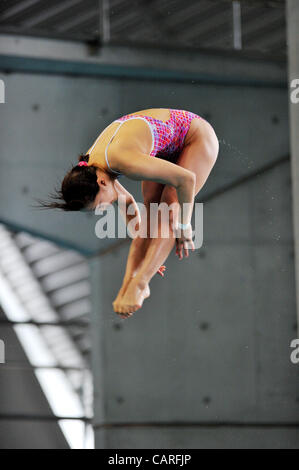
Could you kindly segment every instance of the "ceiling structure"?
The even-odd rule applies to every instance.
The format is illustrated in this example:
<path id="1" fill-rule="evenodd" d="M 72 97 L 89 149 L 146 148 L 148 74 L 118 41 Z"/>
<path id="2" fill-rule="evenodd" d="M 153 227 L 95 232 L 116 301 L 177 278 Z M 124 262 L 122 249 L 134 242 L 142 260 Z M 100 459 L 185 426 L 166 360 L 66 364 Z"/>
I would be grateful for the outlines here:
<path id="1" fill-rule="evenodd" d="M 215 50 L 239 50 L 241 54 L 257 52 L 279 59 L 286 56 L 286 25 L 285 0 L 184 0 L 108 0 L 0 0 L 0 34 L 14 34 L 84 41 L 117 45 L 148 46 L 161 48 L 168 47 Z"/>
<path id="2" fill-rule="evenodd" d="M 9 324 L 20 327 L 24 325 L 32 325 L 52 357 L 51 367 L 63 371 L 67 380 L 81 402 L 87 418 L 92 416 L 92 381 L 90 371 L 90 359 L 91 343 L 89 329 L 91 305 L 90 295 L 89 269 L 86 259 L 75 251 L 63 250 L 52 243 L 32 236 L 23 232 L 13 233 L 0 223 L 0 276 L 1 280 L 5 279 L 5 291 L 11 293 L 8 301 L 2 305 L 3 310 L 8 317 L 8 305 L 13 312 L 13 318 L 9 319 Z M 37 364 L 32 364 L 35 369 L 47 368 L 45 364 L 41 364 L 37 357 Z M 20 315 L 18 305 L 22 306 Z"/>

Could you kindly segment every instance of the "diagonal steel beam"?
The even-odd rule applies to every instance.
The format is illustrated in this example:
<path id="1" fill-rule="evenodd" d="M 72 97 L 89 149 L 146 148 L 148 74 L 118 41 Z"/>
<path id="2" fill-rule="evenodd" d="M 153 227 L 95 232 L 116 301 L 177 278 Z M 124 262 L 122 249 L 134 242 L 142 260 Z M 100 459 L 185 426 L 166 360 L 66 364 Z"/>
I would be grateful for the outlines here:
<path id="1" fill-rule="evenodd" d="M 285 14 L 281 15 L 281 13 L 276 10 L 270 9 L 266 9 L 264 8 L 260 9 L 256 7 L 242 8 L 242 20 L 243 38 L 246 38 L 247 35 L 254 34 L 256 30 L 274 21 L 278 18 L 285 17 Z"/>
<path id="2" fill-rule="evenodd" d="M 161 15 L 157 13 L 152 6 L 151 8 L 152 0 L 148 0 L 147 2 L 141 1 L 139 7 L 142 14 L 142 23 L 147 27 L 149 32 L 153 35 L 158 35 L 159 40 L 163 40 L 163 36 L 170 36 L 170 32 L 165 24 L 161 25 L 160 24 Z"/>
<path id="3" fill-rule="evenodd" d="M 60 13 L 62 13 L 72 7 L 76 6 L 81 3 L 83 3 L 83 0 L 66 0 L 57 5 L 51 7 L 46 9 L 43 9 L 43 11 L 37 14 L 33 14 L 31 18 L 21 23 L 26 28 L 35 27 L 48 20 L 54 16 Z"/>
<path id="4" fill-rule="evenodd" d="M 56 29 L 54 32 L 53 29 L 39 28 L 30 29 L 19 27 L 8 26 L 4 26 L 0 24 L 0 34 L 27 36 L 30 36 L 36 38 L 45 38 L 65 40 L 80 41 L 87 42 L 96 39 L 94 32 L 86 32 L 78 31 L 67 33 L 60 32 Z"/>
<path id="5" fill-rule="evenodd" d="M 228 30 L 231 28 L 231 5 L 227 4 L 224 9 L 219 10 L 219 6 L 215 5 L 207 10 L 203 14 L 198 17 L 194 16 L 191 20 L 192 24 L 196 24 L 196 29 L 191 29 L 190 21 L 187 29 L 180 34 L 180 38 L 187 40 L 190 38 L 194 38 L 197 42 L 203 39 L 207 39 L 215 36 L 215 26 L 217 26 L 217 33 L 220 25 L 220 32 Z M 226 16 L 227 14 L 227 20 L 225 23 Z M 199 35 L 195 33 L 200 32 Z"/>
<path id="6" fill-rule="evenodd" d="M 160 11 L 157 9 L 155 0 L 142 0 L 142 9 L 144 13 L 150 16 L 150 20 L 154 27 L 155 31 L 160 35 L 165 35 L 169 38 L 178 37 L 179 33 L 176 27 L 169 24 L 169 22 L 164 19 Z"/>
<path id="7" fill-rule="evenodd" d="M 19 1 L 17 4 L 10 8 L 4 10 L 4 11 L 0 16 L 0 22 L 2 22 L 6 21 L 19 14 L 23 12 L 27 9 L 38 4 L 39 3 L 41 3 L 41 0 L 25 0 L 23 1 Z"/>
<path id="8" fill-rule="evenodd" d="M 282 27 L 279 31 L 274 30 L 270 35 L 270 33 L 265 37 L 260 38 L 256 45 L 253 43 L 251 43 L 250 47 L 254 47 L 258 48 L 262 50 L 264 49 L 268 49 L 273 50 L 274 53 L 275 51 L 275 45 L 281 45 L 284 41 L 285 45 L 285 53 L 286 51 L 286 30 Z"/>
<path id="9" fill-rule="evenodd" d="M 71 30 L 76 27 L 78 27 L 85 22 L 93 18 L 97 19 L 98 15 L 98 8 L 90 10 L 83 14 L 79 14 L 75 17 L 69 19 L 69 21 L 65 22 L 62 24 L 58 26 L 57 31 L 62 32 L 67 32 Z"/>
<path id="10" fill-rule="evenodd" d="M 202 44 L 206 44 L 222 41 L 224 35 L 230 34 L 232 37 L 232 24 L 228 16 L 225 22 L 223 16 L 221 16 L 209 23 L 206 22 L 202 27 L 195 30 L 191 30 L 186 34 L 181 35 L 181 38 L 185 41 L 194 41 L 197 45 Z"/>
<path id="11" fill-rule="evenodd" d="M 180 8 L 176 7 L 175 12 L 171 12 L 171 13 L 167 19 L 167 25 L 172 28 L 183 28 L 188 26 L 190 20 L 194 20 L 198 23 L 201 22 L 206 12 L 211 10 L 211 8 L 219 10 L 219 5 L 212 4 L 206 0 L 197 1 L 190 4 L 190 0 L 189 3 L 180 2 Z M 161 16 L 160 9 L 160 3 L 158 8 L 157 4 L 157 0 L 152 0 L 152 6 L 156 9 L 157 13 Z"/>
<path id="12" fill-rule="evenodd" d="M 123 18 L 117 18 L 119 19 L 113 21 L 112 24 L 112 29 L 114 33 L 118 34 L 123 31 L 125 31 L 129 28 L 141 29 L 142 25 L 139 16 L 134 12 L 129 12 L 131 13 L 127 15 Z"/>
<path id="13" fill-rule="evenodd" d="M 274 21 L 266 27 L 262 27 L 258 30 L 251 34 L 247 34 L 244 38 L 244 43 L 246 43 L 246 47 L 251 46 L 257 44 L 261 41 L 269 36 L 274 34 L 274 36 L 278 32 L 282 30 L 284 33 L 285 29 L 285 18 L 279 18 L 275 21 Z"/>
<path id="14" fill-rule="evenodd" d="M 287 40 L 286 36 L 280 41 L 272 42 L 268 49 L 274 52 L 279 55 L 286 55 L 287 53 Z"/>

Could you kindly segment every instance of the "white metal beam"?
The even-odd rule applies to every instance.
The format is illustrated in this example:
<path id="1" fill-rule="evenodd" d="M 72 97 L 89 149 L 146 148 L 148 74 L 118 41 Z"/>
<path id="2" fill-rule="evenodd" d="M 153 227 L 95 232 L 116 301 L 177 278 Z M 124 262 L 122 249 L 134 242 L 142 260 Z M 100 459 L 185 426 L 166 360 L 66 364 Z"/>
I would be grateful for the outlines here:
<path id="1" fill-rule="evenodd" d="M 1 22 L 3 22 L 9 20 L 16 15 L 17 15 L 23 12 L 27 9 L 34 6 L 39 3 L 40 3 L 40 0 L 25 0 L 17 3 L 17 4 L 10 8 L 5 9 L 1 15 Z"/>
<path id="2" fill-rule="evenodd" d="M 240 1 L 233 1 L 232 3 L 233 19 L 233 45 L 234 49 L 242 49 L 242 31 L 241 10 L 241 6 Z"/>
<path id="3" fill-rule="evenodd" d="M 100 19 L 99 17 L 100 24 L 101 43 L 105 44 L 109 43 L 111 34 L 110 33 L 110 4 L 109 0 L 100 0 Z"/>

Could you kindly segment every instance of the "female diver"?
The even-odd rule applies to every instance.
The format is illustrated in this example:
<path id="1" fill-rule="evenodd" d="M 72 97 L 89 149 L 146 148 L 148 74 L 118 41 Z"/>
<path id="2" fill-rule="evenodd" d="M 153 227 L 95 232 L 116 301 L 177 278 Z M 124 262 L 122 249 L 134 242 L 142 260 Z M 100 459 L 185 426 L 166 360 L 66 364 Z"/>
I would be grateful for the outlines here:
<path id="1" fill-rule="evenodd" d="M 147 223 L 148 238 L 137 237 L 132 240 L 122 286 L 113 304 L 114 311 L 124 318 L 129 317 L 142 306 L 144 299 L 150 295 L 149 282 L 157 271 L 162 275 L 166 267 L 162 266 L 176 242 L 176 253 L 180 259 L 188 255 L 188 248 L 194 249 L 192 238 L 191 216 L 195 196 L 204 185 L 216 161 L 219 149 L 218 139 L 211 125 L 199 116 L 189 111 L 163 108 L 156 108 L 139 111 L 119 118 L 106 127 L 86 154 L 81 156 L 79 164 L 73 167 L 64 178 L 58 196 L 60 202 L 45 203 L 45 207 L 58 208 L 69 211 L 74 211 L 83 209 L 92 210 L 99 205 L 116 202 L 120 195 L 125 198 L 127 208 L 132 204 L 138 214 L 138 207 L 132 196 L 118 181 L 118 176 L 123 175 L 142 182 L 142 192 L 149 222 L 150 204 L 162 202 L 182 210 L 172 210 L 168 222 L 169 238 L 161 237 L 164 220 L 158 220 L 158 237 L 151 238 L 149 232 L 149 223 Z M 126 222 L 131 219 L 127 215 Z"/>

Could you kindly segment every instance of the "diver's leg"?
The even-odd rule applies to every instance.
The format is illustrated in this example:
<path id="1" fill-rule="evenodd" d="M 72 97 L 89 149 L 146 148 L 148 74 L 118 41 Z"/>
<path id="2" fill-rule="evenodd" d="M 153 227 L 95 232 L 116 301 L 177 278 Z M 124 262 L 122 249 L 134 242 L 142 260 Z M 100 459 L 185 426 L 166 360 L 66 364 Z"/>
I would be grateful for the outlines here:
<path id="1" fill-rule="evenodd" d="M 130 282 L 124 295 L 121 300 L 120 304 L 115 306 L 115 311 L 119 311 L 123 313 L 132 313 L 142 306 L 143 301 L 145 297 L 144 293 L 151 279 L 158 269 L 168 256 L 175 242 L 175 238 L 172 232 L 172 221 L 170 217 L 169 223 L 170 235 L 168 239 L 159 237 L 151 239 L 141 266 L 136 275 Z M 199 132 L 194 134 L 194 138 L 184 148 L 177 162 L 177 164 L 192 171 L 196 174 L 196 195 L 205 183 L 216 161 L 219 149 L 218 140 L 213 130 L 211 132 L 207 127 L 207 135 L 203 135 Z M 161 198 L 161 202 L 165 202 L 170 205 L 177 200 L 177 195 L 175 189 L 169 186 L 165 186 Z M 163 222 L 160 218 L 159 225 L 159 234 L 163 233 Z M 171 211 L 172 217 L 178 216 Z"/>
<path id="2" fill-rule="evenodd" d="M 113 304 L 115 309 L 119 304 L 121 299 L 125 293 L 130 282 L 136 275 L 145 257 L 150 241 L 149 237 L 150 235 L 150 203 L 159 203 L 163 191 L 164 185 L 159 183 L 148 181 L 142 181 L 142 190 L 147 217 L 146 223 L 147 225 L 147 237 L 143 238 L 137 237 L 132 240 L 128 256 L 124 278 L 119 292 Z M 145 297 L 149 296 L 149 287 L 146 288 Z"/>

